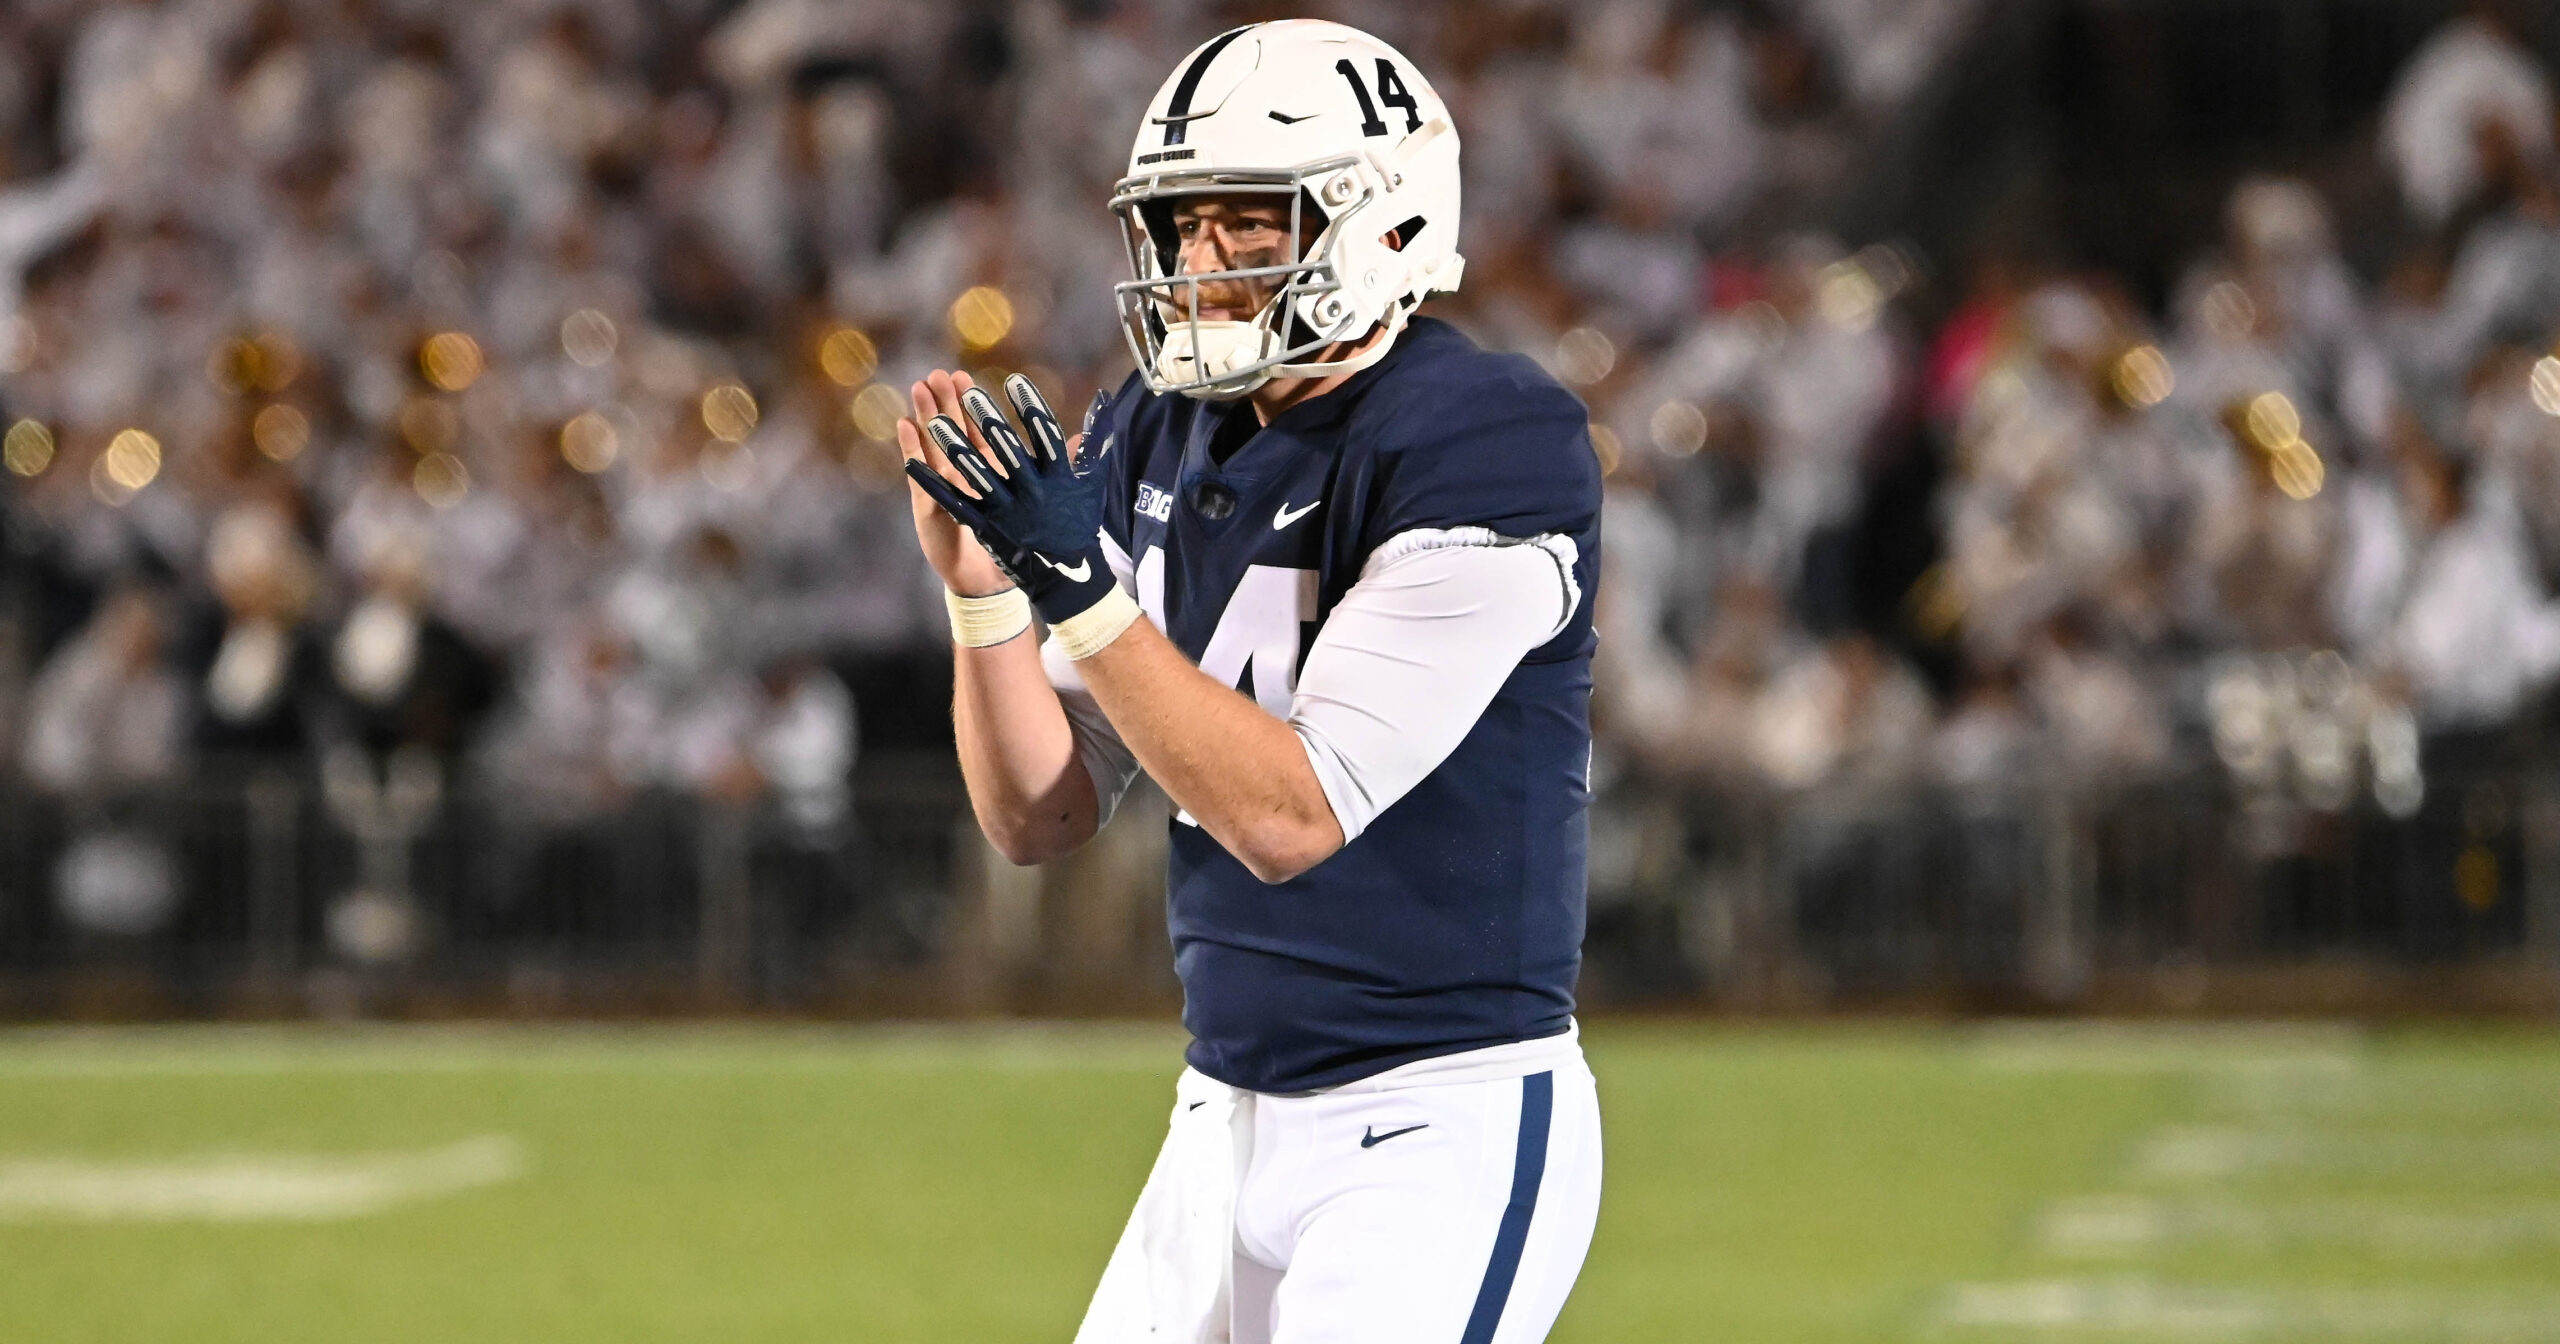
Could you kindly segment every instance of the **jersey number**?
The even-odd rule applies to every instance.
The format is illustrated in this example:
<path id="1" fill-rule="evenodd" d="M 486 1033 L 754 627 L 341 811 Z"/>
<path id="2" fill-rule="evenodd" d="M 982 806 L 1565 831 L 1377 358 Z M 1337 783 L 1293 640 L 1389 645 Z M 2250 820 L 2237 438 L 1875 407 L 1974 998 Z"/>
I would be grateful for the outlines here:
<path id="1" fill-rule="evenodd" d="M 1376 60 L 1376 68 L 1378 92 L 1374 103 L 1353 62 L 1348 58 L 1337 61 L 1336 68 L 1348 82 L 1363 114 L 1361 129 L 1365 136 L 1385 135 L 1389 129 L 1379 116 L 1378 105 L 1401 109 L 1406 115 L 1408 133 L 1419 128 L 1422 121 L 1416 101 L 1398 75 L 1392 63 L 1383 57 Z"/>
<path id="2" fill-rule="evenodd" d="M 1250 565 L 1231 595 L 1197 665 L 1207 674 L 1253 698 L 1266 712 L 1285 720 L 1292 707 L 1304 625 L 1315 620 L 1319 583 L 1317 570 Z M 1149 546 L 1134 569 L 1140 604 L 1161 627 L 1167 626 L 1165 598 L 1165 553 L 1160 546 Z M 1177 809 L 1176 821 L 1197 826 L 1188 812 Z"/>
<path id="3" fill-rule="evenodd" d="M 1314 620 L 1319 576 L 1312 570 L 1250 565 L 1233 593 L 1200 658 L 1199 666 L 1208 675 L 1249 695 L 1269 713 L 1285 719 L 1292 706 L 1304 623 Z"/>

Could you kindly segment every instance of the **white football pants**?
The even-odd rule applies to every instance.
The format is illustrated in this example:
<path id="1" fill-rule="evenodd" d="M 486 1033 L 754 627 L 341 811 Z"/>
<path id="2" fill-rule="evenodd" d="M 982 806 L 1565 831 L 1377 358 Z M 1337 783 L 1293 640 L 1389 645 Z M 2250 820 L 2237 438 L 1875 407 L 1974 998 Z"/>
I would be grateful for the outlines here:
<path id="1" fill-rule="evenodd" d="M 1545 1338 L 1577 1278 L 1592 1235 L 1601 1189 L 1602 1149 L 1595 1085 L 1574 1033 L 1419 1062 L 1320 1094 L 1279 1096 L 1233 1090 L 1186 1069 L 1166 1147 L 1078 1338 L 1087 1342 L 1151 1339 L 1200 1344 L 1533 1344 Z M 1197 1283 L 1214 1247 L 1181 1245 L 1230 1229 L 1222 1284 Z M 1155 1312 L 1151 1328 L 1137 1325 L 1145 1299 L 1194 1305 Z"/>

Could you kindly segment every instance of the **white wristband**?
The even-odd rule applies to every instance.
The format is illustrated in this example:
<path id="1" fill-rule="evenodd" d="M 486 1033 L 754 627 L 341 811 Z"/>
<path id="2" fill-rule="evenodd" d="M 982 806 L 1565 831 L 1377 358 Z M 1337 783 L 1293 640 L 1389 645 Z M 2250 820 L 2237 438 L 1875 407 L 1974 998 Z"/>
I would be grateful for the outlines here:
<path id="1" fill-rule="evenodd" d="M 1125 591 L 1115 586 L 1105 597 L 1083 612 L 1051 627 L 1051 634 L 1059 643 L 1070 659 L 1080 661 L 1099 652 L 1113 642 L 1143 615 L 1141 608 Z"/>
<path id="2" fill-rule="evenodd" d="M 1002 644 L 1022 634 L 1031 624 L 1032 608 L 1027 597 L 1018 588 L 980 597 L 965 597 L 946 590 L 946 604 L 955 643 L 962 647 L 981 648 Z"/>

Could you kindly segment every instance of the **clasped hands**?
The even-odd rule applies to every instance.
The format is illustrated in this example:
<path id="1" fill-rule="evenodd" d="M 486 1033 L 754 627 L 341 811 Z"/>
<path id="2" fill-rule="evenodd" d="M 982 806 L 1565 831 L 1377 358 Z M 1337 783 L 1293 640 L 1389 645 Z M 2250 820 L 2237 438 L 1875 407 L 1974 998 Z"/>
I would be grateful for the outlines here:
<path id="1" fill-rule="evenodd" d="M 1090 610 L 1116 590 L 1116 580 L 1102 554 L 1100 532 L 1103 473 L 1079 450 L 1087 435 L 1068 440 L 1046 401 L 1026 376 L 1008 376 L 1003 388 L 1023 428 L 1018 432 L 991 395 L 960 377 L 920 384 L 917 402 L 922 434 L 901 425 L 900 442 L 906 474 L 933 503 L 972 535 L 1050 626 L 1056 627 Z M 942 388 L 957 388 L 956 405 L 970 422 L 967 428 L 945 408 L 926 417 L 923 412 L 952 402 Z"/>

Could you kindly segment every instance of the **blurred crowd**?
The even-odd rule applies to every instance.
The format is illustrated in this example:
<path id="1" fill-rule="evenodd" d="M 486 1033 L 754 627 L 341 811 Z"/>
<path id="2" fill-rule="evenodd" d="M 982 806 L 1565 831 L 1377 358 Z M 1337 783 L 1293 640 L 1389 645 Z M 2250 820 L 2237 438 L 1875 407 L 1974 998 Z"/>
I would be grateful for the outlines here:
<path id="1" fill-rule="evenodd" d="M 541 0 L 463 7 L 399 0 L 31 0 L 0 11 L 0 389 L 7 420 L 6 740 L 24 777 L 62 797 L 100 799 L 241 759 L 329 765 L 331 780 L 389 779 L 395 762 L 498 785 L 529 814 L 574 820 L 646 791 L 785 802 L 816 827 L 841 817 L 857 733 L 849 667 L 918 667 L 943 647 L 937 596 L 913 549 L 890 435 L 904 383 L 929 368 L 1023 369 L 1071 406 L 1127 369 L 1108 294 L 1127 261 L 1102 204 L 1150 94 L 1189 46 L 1251 8 L 1223 4 Z M 1541 3 L 1412 5 L 1362 17 L 1435 71 L 1468 128 L 1469 237 L 1484 295 L 1455 312 L 1494 340 L 1551 354 L 1561 333 L 1599 324 L 1632 353 L 1676 339 L 1705 300 L 1712 248 L 1843 162 L 1854 110 L 1879 117 L 1921 81 L 1969 6 L 1825 0 L 1780 9 L 1617 5 L 1600 14 Z"/>
<path id="2" fill-rule="evenodd" d="M 1896 300 L 1925 262 L 1891 246 L 1854 251 L 1814 234 L 1779 236 L 1755 269 L 1710 272 L 1701 306 L 1635 342 L 1635 369 L 1602 378 L 1594 410 L 1613 452 L 1603 690 L 1629 757 L 1650 770 L 1794 790 L 1832 781 L 2108 789 L 2206 762 L 2244 798 L 2326 813 L 2367 801 L 2402 819 L 2427 806 L 2431 770 L 2463 778 L 2519 762 L 2560 654 L 2560 175 L 2549 74 L 2491 7 L 2440 28 L 2399 72 L 2368 152 L 2397 184 L 2393 214 L 2346 225 L 2397 250 L 2385 275 L 2359 276 L 2344 259 L 2330 204 L 2303 179 L 2251 175 L 2230 188 L 2216 246 L 2188 260 L 2158 313 L 2118 277 L 1996 249 L 1941 265 L 1954 299 L 1926 329 Z M 1873 591 L 1879 543 L 1920 514 L 1931 539 L 1907 585 Z M 1561 336 L 1560 362 L 1641 328 L 1595 305 L 1589 330 Z"/>
<path id="3" fill-rule="evenodd" d="M 1127 371 L 1109 295 L 1127 260 L 1103 203 L 1149 95 L 1192 44 L 1267 7 L 1194 0 L 491 0 L 18 0 L 0 8 L 0 416 L 6 426 L 0 737 L 24 778 L 66 799 L 103 798 L 246 757 L 379 781 L 432 773 L 500 787 L 524 815 L 575 822 L 644 792 L 775 802 L 815 830 L 845 817 L 862 669 L 921 669 L 944 655 L 938 594 L 915 555 L 890 432 L 908 380 L 933 367 L 1024 371 L 1070 406 Z M 1488 344 L 1529 352 L 1587 397 L 1610 484 L 1599 713 L 1616 761 L 1639 774 L 1794 790 L 1838 780 L 2126 779 L 2210 752 L 2242 784 L 2333 808 L 2367 794 L 2396 814 L 2421 805 L 2426 744 L 2501 739 L 2560 666 L 2560 174 L 2548 71 L 2489 13 L 2446 26 L 2402 70 L 2371 148 L 2401 188 L 2396 218 L 2342 222 L 2304 181 L 2255 176 L 2232 189 L 2221 236 L 2152 312 L 2119 279 L 2025 252 L 1942 257 L 1815 228 L 1891 122 L 1940 79 L 1989 10 L 1977 0 L 1449 0 L 1294 8 L 1365 25 L 1413 55 L 1453 106 L 1464 140 L 1468 290 L 1437 309 Z M 2358 275 L 2340 255 L 2342 226 L 2406 240 L 2388 275 Z M 1920 537 L 1909 574 L 1878 556 Z"/>

